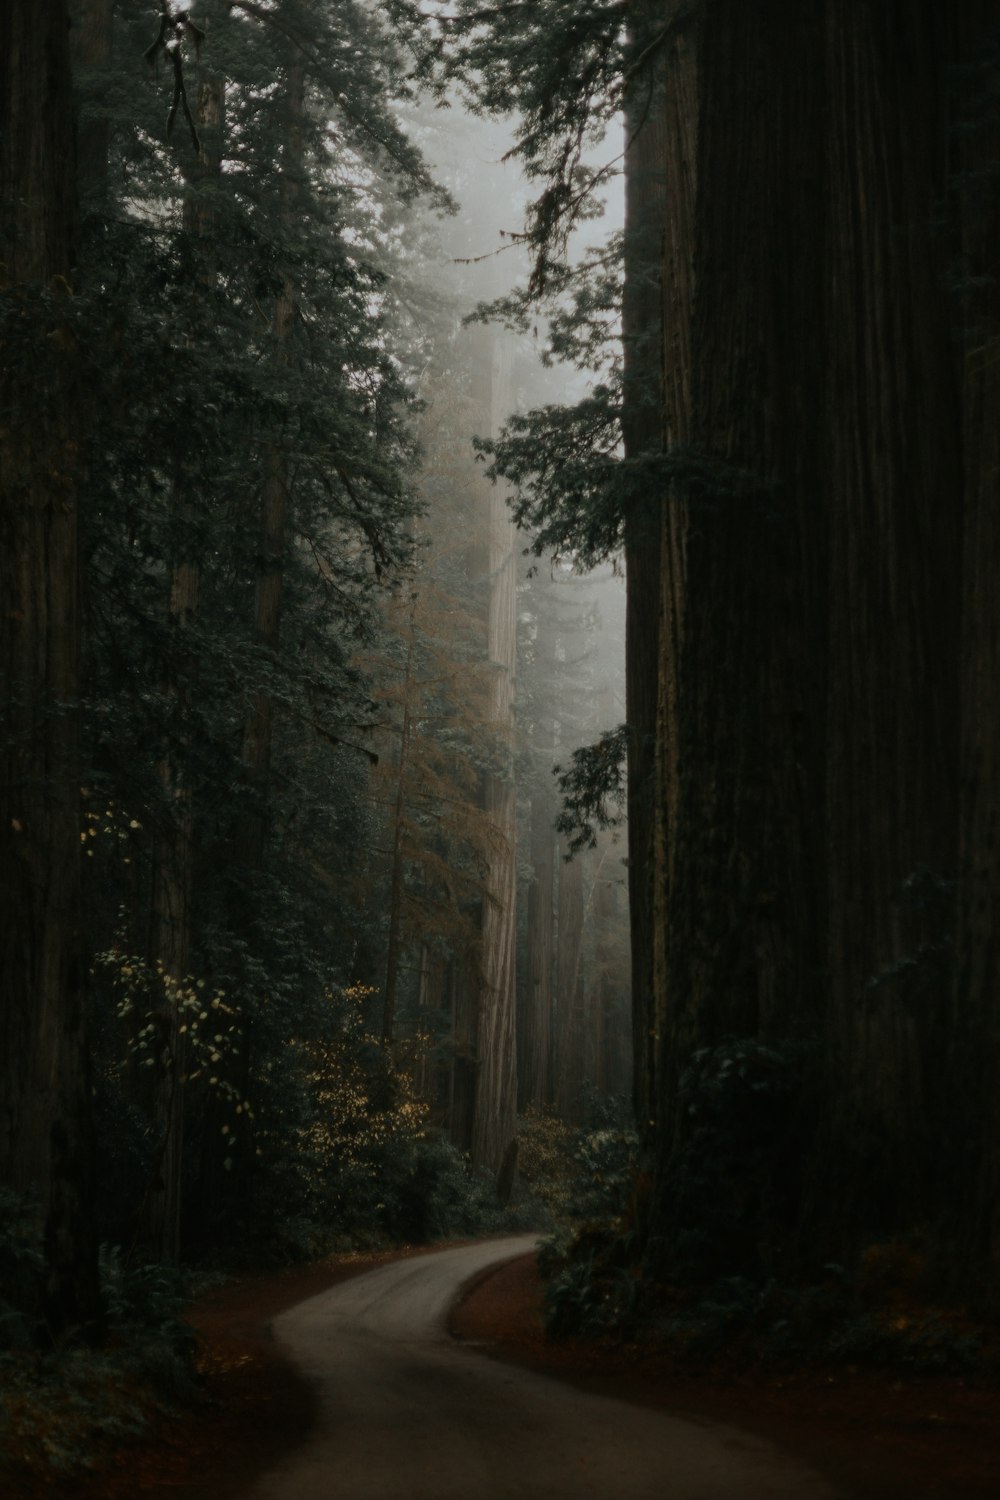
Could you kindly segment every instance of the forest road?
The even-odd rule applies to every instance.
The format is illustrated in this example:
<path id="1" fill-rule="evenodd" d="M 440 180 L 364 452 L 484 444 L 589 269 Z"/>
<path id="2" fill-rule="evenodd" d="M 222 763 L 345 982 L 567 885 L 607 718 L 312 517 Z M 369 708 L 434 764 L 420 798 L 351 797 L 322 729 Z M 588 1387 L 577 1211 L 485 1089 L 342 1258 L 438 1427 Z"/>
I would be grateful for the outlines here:
<path id="1" fill-rule="evenodd" d="M 276 1318 L 273 1331 L 286 1352 L 319 1389 L 319 1419 L 305 1445 L 256 1483 L 249 1500 L 608 1500 L 844 1500 L 844 1492 L 771 1445 L 732 1428 L 673 1417 L 582 1392 L 559 1381 L 492 1360 L 449 1337 L 446 1317 L 463 1284 L 482 1270 L 533 1250 L 535 1235 L 489 1241 L 390 1264 L 319 1294 Z"/>

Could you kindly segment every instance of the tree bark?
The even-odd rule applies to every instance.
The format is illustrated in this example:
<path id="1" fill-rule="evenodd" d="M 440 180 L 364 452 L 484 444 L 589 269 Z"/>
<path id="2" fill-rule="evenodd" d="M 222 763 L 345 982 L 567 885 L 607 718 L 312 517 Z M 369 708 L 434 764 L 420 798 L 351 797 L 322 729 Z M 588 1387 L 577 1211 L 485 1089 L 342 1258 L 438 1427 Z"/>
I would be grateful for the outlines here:
<path id="1" fill-rule="evenodd" d="M 584 928 L 583 862 L 580 854 L 567 862 L 568 847 L 564 840 L 560 846 L 561 859 L 559 863 L 554 1024 L 554 1058 L 555 1104 L 560 1118 L 576 1121 L 579 1117 L 580 1091 L 583 1079 L 584 1041 L 584 997 L 582 963 Z"/>
<path id="2" fill-rule="evenodd" d="M 843 1247 L 933 1211 L 933 1132 L 941 1123 L 933 1076 L 946 992 L 933 966 L 940 904 L 924 898 L 947 887 L 955 862 L 959 506 L 942 503 L 960 473 L 956 395 L 942 257 L 930 225 L 946 189 L 945 26 L 935 5 L 913 0 L 889 8 L 872 3 L 706 0 L 697 7 L 656 6 L 656 48 L 630 86 L 637 118 L 644 79 L 650 103 L 631 146 L 627 277 L 650 302 L 642 327 L 657 327 L 659 360 L 649 352 L 648 390 L 662 367 L 662 440 L 677 474 L 662 502 L 658 578 L 629 574 L 638 615 L 659 603 L 654 825 L 650 843 L 630 850 L 637 907 L 637 1103 L 649 1097 L 658 1181 L 650 1255 L 655 1264 L 677 1228 L 676 1173 L 689 1141 L 678 1082 L 691 1052 L 745 1037 L 777 1047 L 790 1065 L 812 1056 L 793 1128 L 798 1162 L 787 1169 L 755 1233 L 764 1260 L 787 1254 L 793 1225 L 808 1244 Z M 648 638 L 629 637 L 633 734 L 649 711 Z M 656 442 L 638 371 L 625 399 L 650 447 Z M 655 218 L 661 237 L 657 303 L 642 238 Z M 632 837 L 649 792 L 634 788 Z"/>
<path id="3" fill-rule="evenodd" d="M 629 891 L 631 916 L 633 1008 L 633 1095 L 638 1130 L 647 1152 L 652 1146 L 657 1090 L 655 1071 L 656 1006 L 653 983 L 654 918 L 653 885 L 655 827 L 649 811 L 654 804 L 655 740 L 660 621 L 658 592 L 661 566 L 659 525 L 650 507 L 633 500 L 625 517 L 626 609 L 626 716 L 629 727 L 628 760 Z M 652 60 L 637 68 L 627 84 L 625 103 L 626 154 L 625 275 L 623 310 L 624 388 L 624 448 L 629 460 L 664 451 L 662 258 L 666 216 L 667 93 L 657 47 Z M 640 54 L 664 28 L 676 5 L 641 0 L 632 7 L 631 41 Z"/>
<path id="4" fill-rule="evenodd" d="M 553 1094 L 552 1060 L 555 864 L 554 810 L 550 799 L 538 789 L 531 803 L 531 857 L 533 873 L 528 895 L 527 918 L 526 990 L 518 1021 L 518 1074 L 520 1107 L 551 1102 Z"/>
<path id="5" fill-rule="evenodd" d="M 406 799 L 406 778 L 411 729 L 411 714 L 410 699 L 413 661 L 417 595 L 414 591 L 409 614 L 406 659 L 403 687 L 403 717 L 401 727 L 393 826 L 393 844 L 390 873 L 390 901 L 385 984 L 382 1023 L 382 1045 L 391 1050 L 394 1035 L 399 964 L 402 936 L 402 910 L 404 890 L 404 823 Z"/>
<path id="6" fill-rule="evenodd" d="M 181 990 L 190 973 L 195 846 L 195 815 L 186 761 L 190 751 L 186 678 L 191 668 L 189 634 L 200 610 L 201 568 L 195 541 L 199 498 L 191 493 L 191 480 L 180 473 L 175 482 L 172 502 L 183 544 L 171 562 L 167 602 L 169 653 L 165 663 L 165 693 L 175 720 L 172 743 L 158 768 L 163 810 L 154 845 L 149 952 L 164 992 L 154 1018 L 157 1051 L 152 1103 L 154 1156 L 138 1231 L 146 1253 L 155 1260 L 177 1261 L 181 1248 L 186 1048 L 180 1026 Z M 210 194 L 201 190 L 221 173 L 224 114 L 224 80 L 210 73 L 199 82 L 195 116 L 203 142 L 197 160 L 186 169 L 183 223 L 195 249 L 198 285 L 207 292 L 214 284 L 214 211 Z"/>
<path id="7" fill-rule="evenodd" d="M 75 343 L 70 314 L 77 214 L 67 9 L 63 0 L 12 0 L 0 12 L 0 197 L 6 231 L 0 250 L 0 282 L 9 305 L 0 371 L 0 594 L 0 663 L 3 673 L 0 797 L 0 1182 L 35 1199 L 44 1224 L 47 1320 L 53 1335 L 97 1320 L 96 1252 L 89 1215 L 92 1156 L 85 1019 L 85 985 L 80 926 L 79 643 L 78 535 L 76 483 L 81 441 Z"/>
<path id="8" fill-rule="evenodd" d="M 514 683 L 516 668 L 516 598 L 515 531 L 502 489 L 491 485 L 487 492 L 486 570 L 489 586 L 487 621 L 487 657 L 494 670 L 491 714 L 497 769 L 487 772 L 484 781 L 484 807 L 492 825 L 492 843 L 487 870 L 482 919 L 482 982 L 476 1041 L 478 1068 L 471 1142 L 472 1160 L 498 1173 L 515 1131 L 517 1091 L 516 1074 L 516 796 L 513 777 Z M 511 377 L 509 348 L 496 334 L 478 337 L 479 355 L 474 374 L 474 405 L 488 433 L 495 433 L 510 404 Z"/>
<path id="9" fill-rule="evenodd" d="M 264 444 L 259 514 L 259 561 L 255 587 L 254 640 L 262 662 L 272 662 L 279 647 L 287 536 L 290 475 L 288 458 L 280 438 Z M 274 697 L 265 685 L 253 692 L 245 726 L 243 758 L 251 801 L 241 817 L 240 857 L 249 869 L 263 869 L 267 828 L 267 803 L 274 728 Z M 283 225 L 287 229 L 294 227 L 303 154 L 302 128 L 305 103 L 305 62 L 297 47 L 288 66 L 285 86 L 287 121 L 281 189 Z M 295 317 L 295 292 L 288 273 L 282 275 L 282 288 L 275 300 L 271 323 L 272 361 L 279 367 L 287 364 Z"/>
<path id="10" fill-rule="evenodd" d="M 893 14 L 880 5 L 832 0 L 826 8 L 827 185 L 825 306 L 829 426 L 823 455 L 830 568 L 827 800 L 830 1020 L 827 1036 L 831 1146 L 823 1206 L 831 1221 L 877 1232 L 925 1217 L 935 1193 L 936 1077 L 945 1036 L 947 988 L 934 963 L 956 865 L 960 504 L 941 501 L 961 486 L 960 420 L 950 334 L 956 310 L 946 294 L 940 240 L 931 225 L 948 186 L 947 22 L 936 3 L 909 3 Z"/>
<path id="11" fill-rule="evenodd" d="M 1000 246 L 1000 201 L 996 189 L 996 164 L 1000 156 L 1000 61 L 995 44 L 1000 8 L 995 0 L 977 0 L 958 8 L 956 50 L 961 69 L 956 106 L 960 145 L 957 161 L 962 254 L 967 278 L 960 311 L 966 518 L 962 564 L 961 719 L 961 809 L 954 993 L 949 1027 L 951 1062 L 947 1077 L 952 1105 L 950 1126 L 940 1146 L 948 1165 L 942 1196 L 954 1229 L 952 1285 L 995 1316 L 1000 1299 L 1000 1107 L 996 1081 L 1000 1073 L 1000 1017 L 995 994 L 1000 955 L 1000 739 L 994 706 L 1000 673 L 1000 613 L 996 604 L 1000 561 L 1000 287 L 995 273 Z"/>

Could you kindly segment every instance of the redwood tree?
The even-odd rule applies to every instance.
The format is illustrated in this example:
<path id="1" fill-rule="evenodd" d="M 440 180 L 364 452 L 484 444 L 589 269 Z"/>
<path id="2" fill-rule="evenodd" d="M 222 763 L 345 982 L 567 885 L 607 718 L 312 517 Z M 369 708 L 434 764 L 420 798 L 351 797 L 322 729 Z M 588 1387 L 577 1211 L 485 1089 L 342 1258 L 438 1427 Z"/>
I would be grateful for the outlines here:
<path id="1" fill-rule="evenodd" d="M 91 1322 L 96 1316 L 96 1258 L 86 1215 L 91 1166 L 84 1014 L 84 970 L 79 921 L 80 792 L 78 755 L 79 629 L 76 484 L 83 424 L 73 324 L 73 270 L 77 207 L 66 0 L 14 0 L 0 12 L 0 206 L 6 231 L 0 252 L 3 346 L 0 364 L 0 668 L 3 674 L 0 804 L 0 1182 L 34 1199 L 45 1224 L 47 1316 L 52 1332 Z"/>

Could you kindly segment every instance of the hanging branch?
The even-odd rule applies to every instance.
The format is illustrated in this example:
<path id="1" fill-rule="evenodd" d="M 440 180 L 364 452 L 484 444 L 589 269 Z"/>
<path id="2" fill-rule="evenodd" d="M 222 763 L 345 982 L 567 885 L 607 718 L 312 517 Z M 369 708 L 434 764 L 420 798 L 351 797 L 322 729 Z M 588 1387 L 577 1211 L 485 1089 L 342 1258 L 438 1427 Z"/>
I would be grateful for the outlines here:
<path id="1" fill-rule="evenodd" d="M 197 55 L 206 33 L 190 19 L 186 6 L 176 0 L 161 0 L 161 15 L 159 31 L 154 43 L 145 51 L 144 58 L 153 69 L 161 51 L 171 64 L 174 80 L 173 96 L 167 119 L 166 138 L 171 139 L 178 106 L 182 107 L 195 151 L 200 154 L 201 144 L 187 98 L 183 68 L 183 43 L 186 38 L 192 39 Z"/>

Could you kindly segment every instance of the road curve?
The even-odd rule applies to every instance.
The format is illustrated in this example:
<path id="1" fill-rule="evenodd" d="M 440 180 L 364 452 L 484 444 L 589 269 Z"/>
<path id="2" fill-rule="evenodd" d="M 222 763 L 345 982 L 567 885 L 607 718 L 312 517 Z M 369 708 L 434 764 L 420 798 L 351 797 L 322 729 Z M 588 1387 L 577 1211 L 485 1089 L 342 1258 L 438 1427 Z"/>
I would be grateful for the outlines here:
<path id="1" fill-rule="evenodd" d="M 731 1428 L 668 1416 L 581 1392 L 556 1380 L 493 1361 L 449 1338 L 446 1316 L 462 1284 L 481 1270 L 532 1250 L 534 1235 L 486 1242 L 394 1263 L 330 1289 L 282 1314 L 273 1325 L 277 1340 L 319 1389 L 320 1419 L 305 1445 L 255 1484 L 251 1500 L 591 1500 L 843 1500 L 842 1491 L 765 1442 Z"/>

